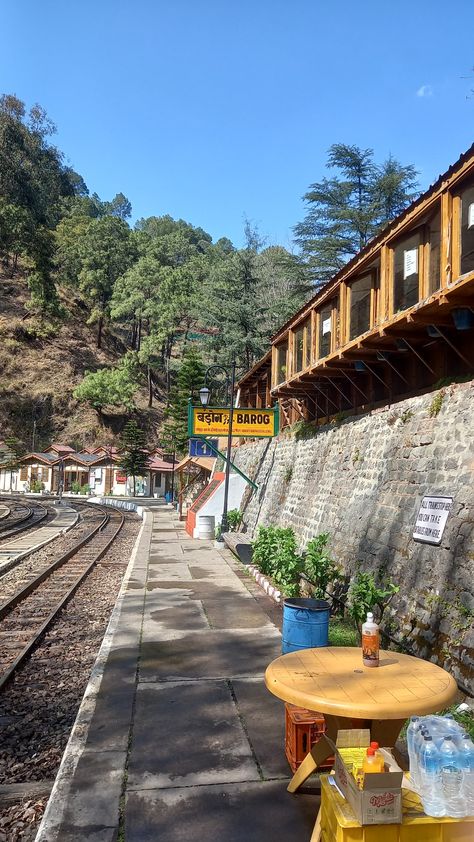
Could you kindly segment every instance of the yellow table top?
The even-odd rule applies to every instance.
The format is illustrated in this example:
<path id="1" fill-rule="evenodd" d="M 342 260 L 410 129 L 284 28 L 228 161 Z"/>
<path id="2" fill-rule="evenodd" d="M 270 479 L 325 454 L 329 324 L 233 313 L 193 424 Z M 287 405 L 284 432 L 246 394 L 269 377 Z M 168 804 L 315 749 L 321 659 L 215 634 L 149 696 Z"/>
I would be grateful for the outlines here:
<path id="1" fill-rule="evenodd" d="M 456 682 L 450 674 L 433 663 L 414 657 L 393 652 L 381 650 L 379 668 L 364 667 L 362 660 L 362 649 L 355 647 L 322 647 L 301 650 L 283 655 L 273 661 L 268 667 L 265 674 L 265 682 L 269 691 L 280 699 L 308 709 L 338 716 L 363 719 L 403 719 L 412 715 L 431 713 L 442 709 L 452 703 L 457 691 Z"/>

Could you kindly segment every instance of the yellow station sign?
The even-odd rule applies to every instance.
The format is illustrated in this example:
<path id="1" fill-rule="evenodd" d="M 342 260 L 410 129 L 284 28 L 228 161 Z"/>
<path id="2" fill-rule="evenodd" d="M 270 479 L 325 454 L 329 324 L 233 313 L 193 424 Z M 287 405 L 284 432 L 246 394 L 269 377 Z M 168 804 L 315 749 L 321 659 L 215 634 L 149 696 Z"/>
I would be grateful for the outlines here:
<path id="1" fill-rule="evenodd" d="M 243 408 L 235 408 L 233 413 L 232 436 L 250 438 L 257 437 L 272 437 L 278 434 L 278 408 L 265 409 Z M 209 407 L 190 407 L 189 420 L 189 436 L 228 436 L 229 428 L 230 410 L 225 408 Z"/>

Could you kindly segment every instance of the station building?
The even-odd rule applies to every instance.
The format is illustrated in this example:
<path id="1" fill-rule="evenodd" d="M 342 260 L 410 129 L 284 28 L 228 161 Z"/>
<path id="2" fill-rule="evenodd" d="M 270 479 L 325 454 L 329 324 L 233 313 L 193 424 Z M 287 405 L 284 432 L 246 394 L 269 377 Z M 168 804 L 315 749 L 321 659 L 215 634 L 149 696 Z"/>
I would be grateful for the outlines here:
<path id="1" fill-rule="evenodd" d="M 0 465 L 0 491 L 28 492 L 39 482 L 44 493 L 57 493 L 62 479 L 64 493 L 76 492 L 85 488 L 88 495 L 100 496 L 112 494 L 116 496 L 131 496 L 133 492 L 133 478 L 127 477 L 120 464 L 120 454 L 117 448 L 112 446 L 102 446 L 94 449 L 88 448 L 76 453 L 71 446 L 60 444 L 52 444 L 42 452 L 32 452 L 22 457 L 14 468 L 10 467 L 12 454 L 6 457 Z M 171 489 L 173 469 L 176 465 L 171 457 L 166 456 L 162 449 L 158 448 L 148 453 L 148 469 L 144 476 L 136 476 L 136 496 L 164 497 Z"/>
<path id="2" fill-rule="evenodd" d="M 436 388 L 453 379 L 471 379 L 474 366 L 474 144 L 425 192 L 352 259 L 276 332 L 267 353 L 239 380 L 240 406 L 261 408 L 279 402 L 281 428 L 299 422 L 326 423 L 337 416 L 358 414 Z"/>

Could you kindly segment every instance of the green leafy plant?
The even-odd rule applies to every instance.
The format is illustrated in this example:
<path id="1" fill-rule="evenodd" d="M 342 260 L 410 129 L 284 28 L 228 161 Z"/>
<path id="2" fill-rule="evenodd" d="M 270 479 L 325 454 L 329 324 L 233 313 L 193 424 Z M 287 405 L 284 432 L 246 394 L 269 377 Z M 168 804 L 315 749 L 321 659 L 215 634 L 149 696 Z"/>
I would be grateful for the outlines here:
<path id="1" fill-rule="evenodd" d="M 365 620 L 367 612 L 371 611 L 375 614 L 378 624 L 382 621 L 384 611 L 395 594 L 401 589 L 388 579 L 381 582 L 377 582 L 374 574 L 370 572 L 365 572 L 358 570 L 350 583 L 348 594 L 348 610 L 350 615 L 356 623 L 360 633 L 362 624 Z"/>
<path id="2" fill-rule="evenodd" d="M 401 421 L 405 424 L 406 423 L 414 416 L 413 410 L 405 409 L 400 416 Z"/>
<path id="3" fill-rule="evenodd" d="M 290 466 L 286 468 L 284 477 L 285 481 L 285 483 L 290 483 L 292 478 L 293 473 L 293 469 L 292 466 Z"/>
<path id="4" fill-rule="evenodd" d="M 353 454 L 352 455 L 352 462 L 354 466 L 357 462 L 359 462 L 363 461 L 363 457 L 361 456 L 359 448 L 356 448 Z"/>
<path id="5" fill-rule="evenodd" d="M 230 530 L 234 532 L 238 531 L 243 519 L 243 514 L 240 510 L 236 509 L 232 509 L 227 512 L 227 518 Z"/>
<path id="6" fill-rule="evenodd" d="M 91 489 L 89 484 L 85 484 L 81 486 L 80 487 L 80 494 L 86 496 L 84 495 L 88 495 L 91 493 Z"/>
<path id="7" fill-rule="evenodd" d="M 322 533 L 309 541 L 304 556 L 304 571 L 307 576 L 315 586 L 315 596 L 318 598 L 324 598 L 329 584 L 339 581 L 342 577 L 342 572 L 330 556 L 327 549 L 327 545 L 329 540 L 329 533 Z"/>
<path id="8" fill-rule="evenodd" d="M 445 394 L 444 390 L 439 391 L 433 398 L 428 411 L 431 418 L 436 417 L 439 413 L 443 404 Z"/>
<path id="9" fill-rule="evenodd" d="M 216 541 L 221 541 L 221 537 L 222 533 L 221 525 L 220 523 L 215 526 L 214 535 Z"/>
<path id="10" fill-rule="evenodd" d="M 71 484 L 71 490 L 72 492 L 77 494 L 80 493 L 81 489 L 81 486 L 79 482 L 77 481 L 73 481 Z"/>
<path id="11" fill-rule="evenodd" d="M 266 527 L 260 526 L 253 547 L 252 561 L 264 574 L 269 575 L 287 596 L 294 596 L 299 595 L 299 583 L 300 573 L 303 568 L 303 557 L 297 553 L 296 539 L 293 529 L 270 526 Z"/>
<path id="12" fill-rule="evenodd" d="M 39 481 L 41 480 L 36 480 L 32 479 L 30 485 L 30 491 L 33 493 L 39 493 L 43 491 L 45 487 L 43 482 Z"/>

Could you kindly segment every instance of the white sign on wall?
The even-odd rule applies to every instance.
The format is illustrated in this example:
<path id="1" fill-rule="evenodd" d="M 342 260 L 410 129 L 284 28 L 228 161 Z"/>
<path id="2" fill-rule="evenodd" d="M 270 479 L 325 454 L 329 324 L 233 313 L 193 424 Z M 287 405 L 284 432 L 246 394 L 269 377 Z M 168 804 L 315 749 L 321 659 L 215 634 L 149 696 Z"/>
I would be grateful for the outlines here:
<path id="1" fill-rule="evenodd" d="M 438 497 L 426 496 L 422 499 L 413 533 L 413 537 L 416 541 L 432 544 L 438 546 L 440 545 L 447 520 L 453 501 L 453 497 Z"/>
<path id="2" fill-rule="evenodd" d="M 325 335 L 331 332 L 331 317 L 327 317 L 329 318 L 323 320 L 322 325 L 322 331 L 323 335 Z"/>
<path id="3" fill-rule="evenodd" d="M 469 229 L 474 227 L 474 202 L 469 205 L 468 210 L 468 227 Z"/>
<path id="4" fill-rule="evenodd" d="M 404 251 L 404 279 L 418 272 L 418 247 Z"/>

